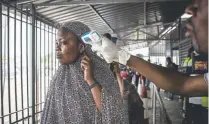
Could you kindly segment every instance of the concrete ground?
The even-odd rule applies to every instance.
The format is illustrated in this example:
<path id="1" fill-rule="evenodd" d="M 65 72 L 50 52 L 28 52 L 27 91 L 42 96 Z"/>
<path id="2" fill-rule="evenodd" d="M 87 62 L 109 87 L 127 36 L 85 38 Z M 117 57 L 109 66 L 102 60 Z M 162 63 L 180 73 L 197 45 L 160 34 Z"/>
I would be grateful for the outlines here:
<path id="1" fill-rule="evenodd" d="M 183 118 L 180 114 L 180 104 L 179 100 L 177 96 L 171 101 L 164 99 L 164 92 L 162 91 L 161 90 L 160 94 L 162 98 L 165 108 L 172 123 L 173 124 L 181 124 L 181 123 L 183 119 Z M 163 122 L 163 118 L 160 119 L 160 115 L 162 118 L 162 115 L 160 111 L 160 105 L 158 101 L 156 104 L 156 119 L 155 124 L 166 124 Z M 153 124 L 153 110 L 151 108 L 151 99 L 149 99 L 149 107 L 150 109 L 148 111 L 149 120 L 149 124 Z"/>

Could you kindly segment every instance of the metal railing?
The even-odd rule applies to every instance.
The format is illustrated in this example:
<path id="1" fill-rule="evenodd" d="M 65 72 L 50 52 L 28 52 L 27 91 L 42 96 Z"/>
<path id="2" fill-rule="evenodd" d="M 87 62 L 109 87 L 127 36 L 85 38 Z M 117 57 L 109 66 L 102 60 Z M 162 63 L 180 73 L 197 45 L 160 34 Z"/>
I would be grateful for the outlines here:
<path id="1" fill-rule="evenodd" d="M 46 96 L 47 90 L 52 76 L 55 72 L 58 65 L 55 55 L 56 28 L 52 25 L 41 20 L 35 11 L 34 7 L 28 8 L 24 8 L 20 6 L 11 5 L 9 2 L 2 0 L 0 2 L 0 124 L 8 124 L 18 123 L 27 124 L 36 123 L 40 118 L 40 114 L 43 109 L 44 103 Z"/>
<path id="2" fill-rule="evenodd" d="M 167 112 L 163 102 L 162 98 L 155 85 L 153 83 L 152 94 L 152 102 L 153 116 L 152 120 L 153 124 L 172 124 L 172 123 Z"/>

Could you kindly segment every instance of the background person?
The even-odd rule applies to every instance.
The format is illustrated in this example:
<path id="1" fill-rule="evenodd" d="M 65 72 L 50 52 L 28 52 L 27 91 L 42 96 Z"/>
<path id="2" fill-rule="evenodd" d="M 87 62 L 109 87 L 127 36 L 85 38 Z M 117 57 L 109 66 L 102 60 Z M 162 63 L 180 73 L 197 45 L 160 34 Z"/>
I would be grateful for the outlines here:
<path id="1" fill-rule="evenodd" d="M 118 63 L 111 63 L 111 68 L 113 69 L 112 71 L 116 77 L 118 84 L 120 88 L 121 94 L 124 101 L 127 101 L 128 107 L 129 119 L 129 123 L 132 124 L 144 124 L 144 112 L 143 103 L 134 85 L 132 85 L 130 81 L 128 79 L 128 74 L 122 74 L 123 77 L 121 77 L 120 71 Z"/>

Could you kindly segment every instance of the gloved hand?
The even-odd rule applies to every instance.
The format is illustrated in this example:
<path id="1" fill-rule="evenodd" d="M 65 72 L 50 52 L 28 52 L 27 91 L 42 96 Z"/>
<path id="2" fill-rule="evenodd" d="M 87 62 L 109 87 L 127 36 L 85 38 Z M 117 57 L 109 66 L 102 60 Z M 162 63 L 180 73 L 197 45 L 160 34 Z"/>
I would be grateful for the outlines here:
<path id="1" fill-rule="evenodd" d="M 112 63 L 113 61 L 118 62 L 124 65 L 126 65 L 131 55 L 127 52 L 121 49 L 115 44 L 107 38 L 105 37 L 103 37 L 101 42 L 99 43 L 93 43 L 92 46 L 92 50 L 97 52 L 97 54 L 101 54 L 106 61 L 108 63 Z"/>

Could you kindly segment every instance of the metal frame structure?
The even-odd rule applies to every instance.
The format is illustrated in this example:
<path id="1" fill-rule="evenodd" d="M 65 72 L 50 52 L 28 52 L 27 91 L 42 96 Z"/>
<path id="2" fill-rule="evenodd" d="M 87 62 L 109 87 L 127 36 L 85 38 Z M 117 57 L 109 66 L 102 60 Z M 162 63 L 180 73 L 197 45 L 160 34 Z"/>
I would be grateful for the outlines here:
<path id="1" fill-rule="evenodd" d="M 2 111 L 4 107 L 3 106 L 3 76 L 2 71 L 3 73 L 2 59 L 0 61 L 0 76 L 1 90 L 1 115 L 4 115 L 4 112 Z M 0 33 L 0 48 L 2 51 L 2 16 L 0 16 L 0 30 L 1 28 Z M 2 14 L 2 3 L 0 3 L 0 14 Z M 1 51 L 0 56 L 0 58 L 3 58 L 2 56 L 3 56 Z M 3 123 L 3 118 L 2 121 Z"/>
<path id="2" fill-rule="evenodd" d="M 111 4 L 126 3 L 142 3 L 145 1 L 143 0 L 107 0 L 105 1 L 101 0 L 97 0 L 81 1 L 77 1 L 63 2 L 47 3 L 39 3 L 39 0 L 37 0 L 37 4 L 34 5 L 41 6 L 65 6 L 80 5 L 88 5 L 103 4 Z M 18 0 L 18 4 L 24 4 L 28 3 L 35 2 L 35 0 Z M 146 2 L 158 2 L 173 1 L 179 1 L 177 0 L 146 0 Z M 49 0 L 44 1 L 46 2 Z M 42 0 L 41 2 L 43 2 Z"/>
<path id="3" fill-rule="evenodd" d="M 35 6 L 31 4 L 30 8 L 24 8 L 22 7 L 18 8 L 1 0 L 0 5 L 0 51 L 0 84 L 0 124 L 6 124 L 8 123 L 13 124 L 21 122 L 24 123 L 36 123 L 40 118 L 40 114 L 43 109 L 43 105 L 51 76 L 55 73 L 56 68 L 58 67 L 58 63 L 55 59 L 55 51 L 56 28 L 51 25 L 44 19 L 39 19 L 40 17 L 35 10 Z"/>
<path id="4" fill-rule="evenodd" d="M 146 47 L 152 47 L 154 49 L 163 49 L 162 47 L 158 47 L 157 44 L 162 43 L 168 40 L 176 43 L 180 39 L 170 38 L 166 36 L 172 32 L 174 26 L 181 28 L 176 21 L 163 23 L 160 6 L 161 2 L 170 1 L 182 1 L 180 0 L 100 0 L 78 1 L 62 2 L 58 0 L 18 0 L 15 2 L 10 2 L 6 0 L 2 0 L 0 3 L 0 67 L 0 122 L 1 124 L 22 122 L 23 124 L 36 123 L 40 120 L 40 114 L 43 109 L 43 104 L 46 97 L 47 89 L 50 84 L 50 79 L 58 67 L 58 63 L 55 57 L 55 51 L 56 26 L 67 21 L 73 21 L 75 20 L 83 22 L 94 30 L 98 30 L 101 33 L 105 33 L 109 32 L 123 42 L 122 48 L 129 51 Z M 152 49 L 149 56 L 164 56 L 165 51 L 156 50 L 157 54 L 154 55 Z M 162 29 L 159 27 L 166 27 Z M 161 102 L 161 107 L 163 106 Z"/>

